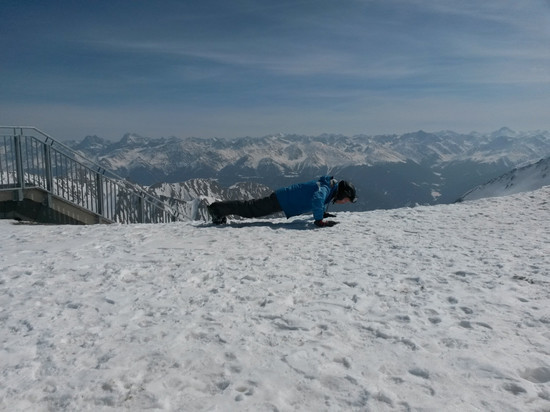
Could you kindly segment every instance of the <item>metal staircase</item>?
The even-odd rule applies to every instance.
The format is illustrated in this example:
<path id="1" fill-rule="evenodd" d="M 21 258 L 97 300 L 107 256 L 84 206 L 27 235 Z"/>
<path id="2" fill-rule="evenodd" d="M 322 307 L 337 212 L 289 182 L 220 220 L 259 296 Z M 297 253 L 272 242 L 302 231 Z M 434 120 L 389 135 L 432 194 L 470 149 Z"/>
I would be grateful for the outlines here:
<path id="1" fill-rule="evenodd" d="M 0 218 L 11 218 L 34 221 L 42 223 L 62 223 L 83 224 L 106 223 L 162 223 L 180 220 L 168 205 L 136 185 L 92 162 L 35 127 L 11 126 L 0 126 Z"/>

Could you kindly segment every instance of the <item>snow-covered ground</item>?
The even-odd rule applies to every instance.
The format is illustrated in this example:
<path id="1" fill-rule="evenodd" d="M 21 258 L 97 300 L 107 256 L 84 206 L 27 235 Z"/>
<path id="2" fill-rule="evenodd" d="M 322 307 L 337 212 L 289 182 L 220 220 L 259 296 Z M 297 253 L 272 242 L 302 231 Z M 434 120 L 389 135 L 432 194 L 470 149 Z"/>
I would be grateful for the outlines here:
<path id="1" fill-rule="evenodd" d="M 253 220 L 217 227 L 194 222 L 157 225 L 39 226 L 0 221 L 0 409 L 8 411 L 59 411 L 162 410 L 185 411 L 550 411 L 550 186 L 534 192 L 449 205 L 358 213 L 338 213 L 339 226 L 316 230 L 307 216 L 288 220 Z"/>

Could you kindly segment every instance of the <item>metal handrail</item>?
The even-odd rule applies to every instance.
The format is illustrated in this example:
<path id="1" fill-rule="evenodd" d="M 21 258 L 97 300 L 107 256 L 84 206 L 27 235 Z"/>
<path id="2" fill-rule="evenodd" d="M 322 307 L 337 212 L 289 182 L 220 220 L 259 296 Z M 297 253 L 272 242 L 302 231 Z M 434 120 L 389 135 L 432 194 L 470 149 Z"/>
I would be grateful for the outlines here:
<path id="1" fill-rule="evenodd" d="M 20 200 L 22 200 L 22 191 L 27 187 L 38 187 L 55 196 L 98 215 L 111 222 L 128 223 L 155 223 L 180 220 L 178 215 L 163 201 L 149 194 L 145 190 L 86 158 L 77 152 L 35 127 L 19 126 L 0 126 L 0 184 L 7 189 L 20 191 Z M 10 129 L 9 133 L 3 132 Z"/>

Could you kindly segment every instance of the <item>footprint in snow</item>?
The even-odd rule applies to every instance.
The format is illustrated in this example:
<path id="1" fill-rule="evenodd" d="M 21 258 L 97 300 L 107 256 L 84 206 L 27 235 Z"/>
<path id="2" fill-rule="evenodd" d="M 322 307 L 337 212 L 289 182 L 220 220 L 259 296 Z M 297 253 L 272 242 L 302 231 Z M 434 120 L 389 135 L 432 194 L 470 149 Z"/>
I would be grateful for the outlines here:
<path id="1" fill-rule="evenodd" d="M 255 392 L 256 383 L 251 381 L 247 381 L 249 385 L 241 385 L 236 387 L 235 390 L 240 393 L 236 395 L 235 400 L 235 401 L 239 402 L 245 399 L 244 396 L 252 396 Z"/>

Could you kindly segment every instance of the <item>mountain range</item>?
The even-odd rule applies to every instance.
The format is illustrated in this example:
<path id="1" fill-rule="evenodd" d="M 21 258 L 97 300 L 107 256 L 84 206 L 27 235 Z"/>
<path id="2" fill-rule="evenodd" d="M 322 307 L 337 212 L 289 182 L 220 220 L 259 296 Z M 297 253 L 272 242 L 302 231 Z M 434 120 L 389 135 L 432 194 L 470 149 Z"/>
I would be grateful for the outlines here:
<path id="1" fill-rule="evenodd" d="M 518 168 L 550 156 L 550 131 L 517 132 L 504 127 L 492 133 L 457 133 L 452 131 L 430 132 L 421 131 L 403 134 L 369 136 L 365 135 L 348 136 L 329 134 L 314 136 L 279 134 L 255 138 L 247 137 L 232 139 L 208 138 L 149 138 L 127 132 L 118 143 L 96 136 L 88 136 L 81 141 L 67 143 L 75 150 L 104 167 L 138 184 L 149 186 L 151 191 L 179 205 L 178 210 L 185 210 L 185 215 L 200 218 L 205 214 L 201 200 L 246 197 L 256 197 L 277 188 L 326 174 L 352 181 L 357 187 L 359 200 L 350 210 L 388 209 L 419 204 L 452 203 L 474 188 Z"/>

